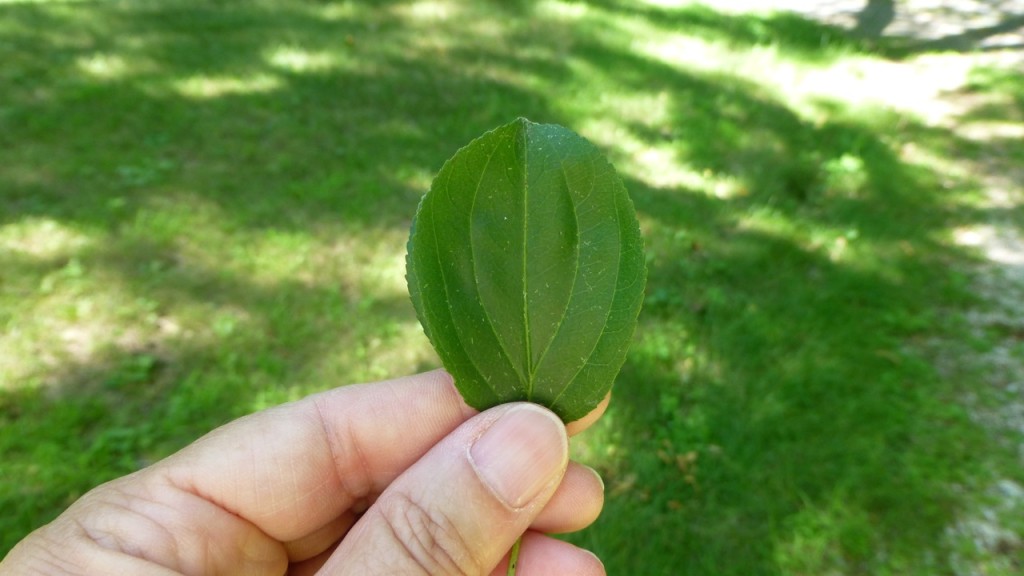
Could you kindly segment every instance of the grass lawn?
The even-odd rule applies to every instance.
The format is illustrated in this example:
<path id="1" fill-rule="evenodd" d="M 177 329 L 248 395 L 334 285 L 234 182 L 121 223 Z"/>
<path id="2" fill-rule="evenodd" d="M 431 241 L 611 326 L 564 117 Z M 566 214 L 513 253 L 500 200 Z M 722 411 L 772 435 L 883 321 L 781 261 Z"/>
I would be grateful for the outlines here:
<path id="1" fill-rule="evenodd" d="M 1021 77 L 1001 70 L 961 71 L 959 55 L 891 55 L 797 16 L 728 14 L 707 7 L 627 0 L 479 2 L 221 0 L 26 2 L 0 0 L 0 511 L 0 555 L 91 487 L 155 461 L 229 419 L 325 388 L 411 373 L 439 365 L 409 304 L 404 277 L 405 241 L 416 204 L 444 160 L 478 134 L 520 116 L 570 126 L 607 152 L 625 179 L 640 215 L 650 269 L 646 305 L 607 418 L 572 446 L 579 459 L 601 470 L 608 488 L 606 510 L 594 527 L 568 538 L 599 553 L 611 574 L 675 575 L 950 574 L 966 563 L 995 576 L 1024 569 L 1021 543 L 989 551 L 949 530 L 994 477 L 1024 482 L 1014 446 L 980 428 L 960 399 L 985 395 L 981 373 L 953 379 L 938 369 L 934 342 L 965 338 L 963 311 L 978 304 L 969 287 L 973 255 L 953 242 L 954 230 L 983 220 L 976 160 L 991 154 L 992 142 L 965 139 L 933 122 L 917 102 L 939 77 L 1002 105 L 986 112 L 997 119 L 1023 110 Z M 967 345 L 983 350 L 993 342 L 973 336 Z M 1024 146 L 1004 147 L 1024 162 Z"/>

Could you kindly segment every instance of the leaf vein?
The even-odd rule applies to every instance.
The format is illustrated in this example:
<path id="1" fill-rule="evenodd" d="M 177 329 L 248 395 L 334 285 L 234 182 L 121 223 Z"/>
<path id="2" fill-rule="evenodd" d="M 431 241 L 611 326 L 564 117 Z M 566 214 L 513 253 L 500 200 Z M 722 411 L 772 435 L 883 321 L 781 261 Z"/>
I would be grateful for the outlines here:
<path id="1" fill-rule="evenodd" d="M 437 238 L 436 225 L 436 219 L 432 217 L 430 220 L 431 224 L 431 230 L 436 256 L 447 303 L 449 304 L 446 308 L 448 314 L 452 321 L 453 331 L 458 342 L 462 350 L 466 352 L 466 347 L 463 342 L 460 332 L 457 328 L 451 304 L 452 300 L 448 280 L 445 274 L 444 267 L 442 262 Z M 486 377 L 473 356 L 467 352 L 465 355 L 469 358 L 471 367 L 479 375 L 479 379 L 483 381 L 491 390 L 497 399 L 501 397 L 493 383 Z M 453 166 L 451 171 L 448 172 L 448 177 L 445 186 L 445 191 L 450 190 L 451 177 L 455 167 Z"/>
<path id="2" fill-rule="evenodd" d="M 522 204 L 523 208 L 522 263 L 523 318 L 524 330 L 524 355 L 526 380 L 525 384 L 527 401 L 532 400 L 535 375 L 532 354 L 531 335 L 529 314 L 530 304 L 528 289 L 529 277 L 527 272 L 528 256 L 527 248 L 529 227 L 529 153 L 527 132 L 528 126 L 523 130 L 524 147 Z"/>
<path id="3" fill-rule="evenodd" d="M 577 231 L 577 238 L 575 244 L 575 253 L 573 279 L 569 292 L 570 296 L 550 338 L 547 343 L 544 350 L 538 360 L 533 372 L 531 374 L 531 383 L 536 373 L 536 370 L 542 365 L 553 343 L 557 337 L 563 326 L 573 302 L 574 298 L 577 281 L 580 276 L 580 233 Z M 565 187 L 566 193 L 569 197 L 569 204 L 572 210 L 573 216 L 577 224 L 577 230 L 579 230 L 579 216 L 570 191 L 568 177 L 565 170 L 564 161 L 560 161 L 561 173 Z M 588 286 L 587 291 L 593 290 Z"/>
<path id="4" fill-rule="evenodd" d="M 489 328 L 495 339 L 504 359 L 520 379 L 520 385 L 526 386 L 523 373 L 518 370 L 503 342 L 484 303 L 479 291 L 480 282 L 477 272 L 475 247 L 473 241 L 473 215 L 476 205 L 476 201 L 488 168 L 500 146 L 500 142 L 495 144 L 486 161 L 480 169 L 478 181 L 473 193 L 470 208 L 468 212 L 469 224 L 469 234 L 468 243 L 470 254 L 470 264 L 472 269 L 476 299 L 484 313 L 484 317 Z"/>
<path id="5" fill-rule="evenodd" d="M 608 319 L 615 308 L 615 302 L 618 291 L 618 281 L 622 268 L 622 261 L 627 255 L 625 251 L 620 250 L 619 261 L 615 271 L 616 278 L 615 283 L 616 289 L 606 315 L 599 335 L 590 351 L 586 356 L 587 361 L 583 362 L 558 394 L 551 400 L 551 405 L 556 405 L 560 399 L 575 381 L 605 336 L 609 333 L 608 328 Z M 621 225 L 622 218 L 619 209 L 618 203 L 614 202 L 615 196 L 614 190 L 612 197 L 616 215 L 616 223 Z M 619 236 L 619 244 L 621 247 L 621 227 L 617 225 L 616 230 Z"/>

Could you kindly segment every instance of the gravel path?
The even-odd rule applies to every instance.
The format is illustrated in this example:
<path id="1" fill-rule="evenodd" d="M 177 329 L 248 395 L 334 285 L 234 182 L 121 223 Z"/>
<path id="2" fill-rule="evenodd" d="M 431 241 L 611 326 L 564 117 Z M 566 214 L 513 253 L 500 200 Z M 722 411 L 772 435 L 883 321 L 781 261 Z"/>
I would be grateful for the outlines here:
<path id="1" fill-rule="evenodd" d="M 991 216 L 988 222 L 956 231 L 958 244 L 977 250 L 984 260 L 973 272 L 974 288 L 986 304 L 968 312 L 966 316 L 970 330 L 982 341 L 992 341 L 993 345 L 985 351 L 972 350 L 962 343 L 945 343 L 939 353 L 948 355 L 949 360 L 983 375 L 991 388 L 981 397 L 964 399 L 975 419 L 1011 448 L 1016 447 L 1020 463 L 1024 468 L 1024 230 L 1021 222 L 1012 220 L 1012 209 L 1024 205 L 1024 167 L 1014 166 L 995 158 L 990 164 L 991 170 L 985 178 L 988 210 Z M 955 541 L 970 540 L 981 561 L 961 557 L 953 558 L 958 576 L 984 576 L 995 573 L 1020 573 L 1024 568 L 1024 533 L 1020 529 L 1020 518 L 1024 517 L 1024 485 L 993 470 L 997 479 L 976 500 L 976 506 L 949 529 L 949 537 Z M 1006 572 L 992 572 L 992 564 Z"/>

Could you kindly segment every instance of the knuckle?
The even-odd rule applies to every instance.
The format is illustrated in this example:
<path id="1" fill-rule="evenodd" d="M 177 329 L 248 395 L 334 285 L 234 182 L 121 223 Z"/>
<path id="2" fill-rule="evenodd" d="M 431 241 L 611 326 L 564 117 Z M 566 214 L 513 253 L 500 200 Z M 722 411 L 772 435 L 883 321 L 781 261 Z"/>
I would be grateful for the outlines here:
<path id="1" fill-rule="evenodd" d="M 421 569 L 424 574 L 455 575 L 461 576 L 477 575 L 485 572 L 466 539 L 453 522 L 441 510 L 429 510 L 406 495 L 396 495 L 381 506 L 380 510 L 384 523 L 411 563 Z"/>

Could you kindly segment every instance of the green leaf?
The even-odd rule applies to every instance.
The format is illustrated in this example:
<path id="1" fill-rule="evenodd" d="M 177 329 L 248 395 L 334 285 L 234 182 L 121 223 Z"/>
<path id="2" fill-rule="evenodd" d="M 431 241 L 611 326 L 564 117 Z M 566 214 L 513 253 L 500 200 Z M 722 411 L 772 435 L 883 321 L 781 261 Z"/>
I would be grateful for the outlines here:
<path id="1" fill-rule="evenodd" d="M 480 136 L 448 160 L 421 201 L 409 236 L 407 274 L 411 299 L 423 328 L 468 404 L 480 410 L 509 401 L 527 400 L 547 406 L 568 423 L 585 415 L 604 399 L 625 359 L 642 302 L 646 275 L 642 241 L 633 205 L 617 173 L 595 146 L 562 126 L 538 124 L 520 119 Z"/>

